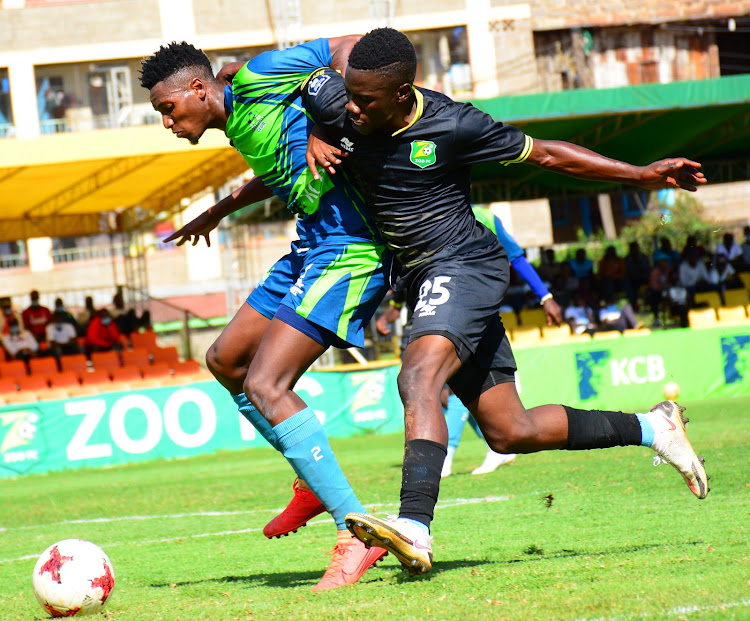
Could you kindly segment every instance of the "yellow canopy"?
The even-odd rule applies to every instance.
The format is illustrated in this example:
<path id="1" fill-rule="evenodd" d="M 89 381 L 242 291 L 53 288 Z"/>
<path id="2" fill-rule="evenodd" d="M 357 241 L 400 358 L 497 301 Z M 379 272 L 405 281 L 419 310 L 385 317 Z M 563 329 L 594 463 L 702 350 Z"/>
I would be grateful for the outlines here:
<path id="1" fill-rule="evenodd" d="M 210 130 L 203 136 L 199 145 L 194 146 L 176 137 L 159 125 L 123 129 L 53 134 L 30 140 L 8 139 L 0 140 L 0 242 L 44 236 L 58 237 L 130 230 L 164 212 L 178 209 L 182 198 L 189 197 L 212 186 L 216 187 L 247 170 L 247 165 L 220 131 Z"/>

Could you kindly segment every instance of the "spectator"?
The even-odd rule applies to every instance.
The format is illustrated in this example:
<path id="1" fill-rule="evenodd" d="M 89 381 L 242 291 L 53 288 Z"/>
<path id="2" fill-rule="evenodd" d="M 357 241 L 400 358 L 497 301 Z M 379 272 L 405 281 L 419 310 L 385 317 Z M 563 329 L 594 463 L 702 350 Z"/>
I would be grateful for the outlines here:
<path id="1" fill-rule="evenodd" d="M 85 344 L 87 352 L 119 350 L 123 348 L 120 339 L 120 333 L 108 309 L 100 309 L 90 321 L 87 328 L 85 340 Z"/>
<path id="2" fill-rule="evenodd" d="M 743 254 L 743 271 L 750 271 L 750 226 L 745 226 L 743 232 L 745 239 L 741 245 L 742 250 Z"/>
<path id="3" fill-rule="evenodd" d="M 541 279 L 545 282 L 552 283 L 557 275 L 561 272 L 561 264 L 556 261 L 554 249 L 548 248 L 543 251 L 541 264 L 537 271 Z"/>
<path id="4" fill-rule="evenodd" d="M 640 289 L 648 284 L 650 271 L 651 268 L 648 257 L 642 252 L 638 243 L 634 241 L 629 244 L 629 252 L 625 259 L 626 271 L 627 296 L 634 309 L 639 309 L 639 293 Z"/>
<path id="5" fill-rule="evenodd" d="M 598 315 L 599 325 L 596 331 L 612 331 L 616 330 L 622 332 L 627 329 L 634 329 L 640 325 L 635 316 L 632 306 L 628 302 L 621 307 L 612 294 L 606 300 L 605 305 L 600 308 Z"/>
<path id="6" fill-rule="evenodd" d="M 569 262 L 572 273 L 579 281 L 579 287 L 587 291 L 591 290 L 591 283 L 593 275 L 593 262 L 587 258 L 587 254 L 585 249 L 581 248 L 576 251 L 574 259 Z"/>
<path id="7" fill-rule="evenodd" d="M 564 317 L 570 326 L 571 330 L 574 334 L 592 333 L 596 328 L 593 311 L 586 303 L 582 295 L 578 292 L 573 294 L 571 303 L 565 310 Z"/>
<path id="8" fill-rule="evenodd" d="M 627 273 L 624 259 L 618 256 L 614 246 L 608 246 L 605 251 L 604 255 L 599 262 L 596 277 L 598 281 L 598 287 L 599 295 L 604 299 L 612 297 L 616 291 L 626 291 L 626 277 Z"/>
<path id="9" fill-rule="evenodd" d="M 74 327 L 77 333 L 79 328 L 78 323 L 72 314 L 66 309 L 62 299 L 58 297 L 55 299 L 55 303 L 53 313 L 62 313 L 63 317 L 63 321 L 70 324 Z"/>
<path id="10" fill-rule="evenodd" d="M 659 247 L 653 252 L 652 257 L 653 266 L 656 265 L 661 258 L 666 258 L 668 263 L 668 267 L 676 267 L 680 261 L 680 253 L 673 249 L 670 240 L 666 237 L 661 237 L 660 240 Z"/>
<path id="11" fill-rule="evenodd" d="M 39 343 L 44 342 L 46 338 L 46 326 L 51 321 L 52 315 L 51 310 L 40 304 L 38 291 L 34 290 L 30 292 L 30 306 L 25 309 L 22 313 L 23 324 Z"/>
<path id="12" fill-rule="evenodd" d="M 85 336 L 87 331 L 88 325 L 91 320 L 96 314 L 97 312 L 93 304 L 93 299 L 90 295 L 85 298 L 85 308 L 79 313 L 77 317 L 79 336 Z"/>
<path id="13" fill-rule="evenodd" d="M 743 255 L 743 251 L 741 247 L 734 239 L 733 234 L 728 232 L 724 234 L 722 242 L 716 247 L 716 258 L 722 255 L 726 257 L 729 263 L 733 267 L 740 267 Z"/>
<path id="14" fill-rule="evenodd" d="M 113 303 L 114 309 L 112 312 L 112 316 L 121 334 L 128 336 L 138 329 L 138 320 L 134 309 L 126 309 L 125 306 L 122 291 L 118 290 L 113 297 Z"/>
<path id="15" fill-rule="evenodd" d="M 39 346 L 37 341 L 31 333 L 22 328 L 22 324 L 13 316 L 8 321 L 9 334 L 2 336 L 2 345 L 11 360 L 22 360 L 27 363 L 39 350 Z"/>
<path id="16" fill-rule="evenodd" d="M 730 289 L 743 288 L 743 284 L 728 259 L 728 255 L 722 253 L 718 253 L 715 260 L 715 264 L 711 269 L 709 273 L 709 281 L 718 289 L 722 304 L 725 305 L 725 298 L 724 293 L 726 289 Z"/>
<path id="17" fill-rule="evenodd" d="M 689 235 L 686 240 L 686 243 L 682 251 L 681 256 L 681 260 L 683 261 L 687 260 L 688 254 L 691 249 L 696 249 L 698 252 L 700 260 L 704 259 L 706 252 L 704 246 L 699 244 L 695 235 Z"/>
<path id="18" fill-rule="evenodd" d="M 666 297 L 669 312 L 671 317 L 678 317 L 680 322 L 680 327 L 688 327 L 688 293 L 687 289 L 679 284 L 679 276 L 678 271 L 673 269 L 669 275 L 669 284 Z"/>
<path id="19" fill-rule="evenodd" d="M 78 341 L 77 331 L 73 324 L 67 321 L 66 312 L 57 310 L 53 314 L 52 320 L 46 329 L 46 335 L 51 353 L 56 356 L 80 353 L 81 351 Z"/>
<path id="20" fill-rule="evenodd" d="M 711 285 L 709 279 L 709 275 L 704 263 L 700 258 L 698 248 L 689 248 L 686 260 L 680 264 L 678 272 L 679 276 L 678 280 L 678 284 L 686 290 L 688 304 L 693 307 L 695 293 L 699 291 L 715 290 L 717 288 Z"/>
<path id="21" fill-rule="evenodd" d="M 13 309 L 9 297 L 7 304 L 2 307 L 2 313 L 0 316 L 0 324 L 2 327 L 0 333 L 5 335 L 9 334 L 9 321 L 11 318 L 15 318 L 19 325 L 22 325 L 22 319 L 20 315 L 15 311 Z"/>
<path id="22" fill-rule="evenodd" d="M 649 285 L 647 295 L 647 300 L 654 317 L 654 327 L 661 325 L 659 314 L 661 306 L 666 294 L 669 283 L 669 276 L 670 272 L 669 261 L 666 256 L 661 256 L 651 270 L 649 278 Z"/>

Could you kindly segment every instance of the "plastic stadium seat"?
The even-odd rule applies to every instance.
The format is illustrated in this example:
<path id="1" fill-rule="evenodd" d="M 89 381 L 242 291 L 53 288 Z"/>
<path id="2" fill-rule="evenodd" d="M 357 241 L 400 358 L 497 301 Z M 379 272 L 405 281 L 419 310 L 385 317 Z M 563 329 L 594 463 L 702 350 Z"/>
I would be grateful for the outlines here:
<path id="1" fill-rule="evenodd" d="M 71 397 L 80 397 L 89 396 L 93 395 L 100 394 L 101 390 L 99 385 L 93 384 L 86 384 L 78 385 L 66 387 Z"/>
<path id="2" fill-rule="evenodd" d="M 68 355 L 64 355 L 60 357 L 61 371 L 71 371 L 76 372 L 79 376 L 88 371 L 88 362 L 84 354 L 72 354 Z"/>
<path id="3" fill-rule="evenodd" d="M 718 292 L 714 291 L 708 291 L 706 292 L 699 292 L 695 294 L 694 299 L 696 305 L 704 304 L 708 304 L 711 308 L 718 308 L 721 304 L 721 299 Z"/>
<path id="4" fill-rule="evenodd" d="M 29 359 L 29 370 L 31 375 L 49 376 L 58 373 L 58 367 L 56 359 L 54 357 L 47 356 L 47 357 L 35 358 Z"/>
<path id="5" fill-rule="evenodd" d="M 541 343 L 541 333 L 539 327 L 531 326 L 520 326 L 511 332 L 512 342 L 514 346 L 526 346 L 537 345 Z"/>
<path id="6" fill-rule="evenodd" d="M 49 383 L 51 388 L 66 388 L 79 385 L 79 377 L 77 373 L 73 371 L 65 371 L 54 374 L 48 376 Z"/>
<path id="7" fill-rule="evenodd" d="M 717 309 L 718 321 L 723 325 L 743 325 L 750 324 L 750 318 L 748 318 L 746 308 L 745 306 L 729 306 Z"/>
<path id="8" fill-rule="evenodd" d="M 728 307 L 741 306 L 747 305 L 750 301 L 747 290 L 743 289 L 732 289 L 724 291 L 724 296 L 725 302 L 724 306 Z"/>
<path id="9" fill-rule="evenodd" d="M 504 326 L 506 330 L 511 330 L 515 329 L 518 325 L 518 318 L 515 312 L 510 312 L 506 313 L 501 313 L 501 318 Z"/>
<path id="10" fill-rule="evenodd" d="M 4 394 L 3 398 L 8 405 L 17 405 L 27 403 L 37 402 L 39 400 L 36 392 L 32 391 L 17 391 L 19 392 Z"/>
<path id="11" fill-rule="evenodd" d="M 167 363 L 172 370 L 179 361 L 177 347 L 171 346 L 169 347 L 161 348 L 157 347 L 151 351 L 153 358 L 153 363 L 155 364 L 161 362 Z"/>
<path id="12" fill-rule="evenodd" d="M 623 336 L 630 337 L 646 336 L 652 333 L 649 328 L 637 328 L 635 329 L 627 329 L 623 331 Z"/>
<path id="13" fill-rule="evenodd" d="M 47 390 L 37 391 L 37 396 L 40 401 L 55 400 L 62 400 L 70 398 L 70 391 L 66 388 L 48 388 Z"/>
<path id="14" fill-rule="evenodd" d="M 141 348 L 151 352 L 157 347 L 156 336 L 153 331 L 147 331 L 143 332 L 137 332 L 131 333 L 130 338 L 131 345 L 133 349 L 137 349 Z"/>
<path id="15" fill-rule="evenodd" d="M 114 351 L 109 351 L 107 352 L 95 352 L 91 353 L 91 359 L 94 369 L 102 369 L 111 371 L 120 367 L 121 365 L 118 353 Z"/>
<path id="16" fill-rule="evenodd" d="M 84 385 L 97 385 L 109 383 L 111 381 L 110 372 L 105 369 L 95 369 L 85 373 L 80 376 L 81 383 Z"/>
<path id="17" fill-rule="evenodd" d="M 122 350 L 121 355 L 122 363 L 123 367 L 128 366 L 134 366 L 139 368 L 142 370 L 150 365 L 150 359 L 148 351 L 144 348 L 136 348 L 138 349 L 126 350 Z"/>
<path id="18" fill-rule="evenodd" d="M 203 370 L 197 361 L 191 359 L 182 362 L 178 362 L 174 369 L 175 374 L 184 375 L 189 375 L 200 374 Z"/>
<path id="19" fill-rule="evenodd" d="M 27 371 L 26 366 L 22 360 L 14 360 L 7 362 L 0 362 L 0 377 L 5 377 L 18 378 L 27 376 Z"/>
<path id="20" fill-rule="evenodd" d="M 546 343 L 556 343 L 568 341 L 571 335 L 570 327 L 567 325 L 555 326 L 544 326 L 541 328 L 542 338 Z"/>
<path id="21" fill-rule="evenodd" d="M 750 289 L 750 272 L 741 272 L 740 271 L 739 276 L 744 285 L 746 289 Z"/>
<path id="22" fill-rule="evenodd" d="M 154 364 L 142 369 L 144 379 L 145 378 L 162 378 L 171 376 L 171 367 L 165 362 L 155 362 Z"/>
<path id="23" fill-rule="evenodd" d="M 716 312 L 714 308 L 707 308 L 703 309 L 693 309 L 688 311 L 688 321 L 691 328 L 702 328 L 715 327 L 717 324 Z"/>
<path id="24" fill-rule="evenodd" d="M 599 331 L 593 333 L 592 339 L 597 340 L 608 340 L 620 338 L 622 336 L 620 332 L 616 330 L 609 331 L 603 331 L 599 332 Z"/>
<path id="25" fill-rule="evenodd" d="M 0 395 L 13 392 L 13 393 L 17 391 L 17 379 L 9 377 L 0 377 Z"/>
<path id="26" fill-rule="evenodd" d="M 18 378 L 19 391 L 39 391 L 48 389 L 49 385 L 46 376 L 35 375 L 33 376 L 29 376 Z"/>
<path id="27" fill-rule="evenodd" d="M 521 309 L 520 314 L 520 326 L 533 326 L 542 327 L 547 325 L 546 316 L 542 308 L 535 308 L 531 309 Z"/>
<path id="28" fill-rule="evenodd" d="M 133 382 L 141 379 L 142 375 L 140 367 L 130 365 L 132 366 L 125 366 L 112 370 L 111 375 L 113 382 Z"/>

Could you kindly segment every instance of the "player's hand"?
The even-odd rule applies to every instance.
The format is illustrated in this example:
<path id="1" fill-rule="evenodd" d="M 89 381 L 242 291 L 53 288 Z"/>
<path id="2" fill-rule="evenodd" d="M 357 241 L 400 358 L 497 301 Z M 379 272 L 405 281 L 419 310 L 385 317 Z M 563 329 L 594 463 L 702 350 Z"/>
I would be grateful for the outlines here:
<path id="1" fill-rule="evenodd" d="M 559 326 L 563 320 L 561 308 L 553 298 L 548 298 L 543 305 L 543 309 L 547 323 L 550 326 L 554 325 Z"/>
<path id="2" fill-rule="evenodd" d="M 384 313 L 377 318 L 375 325 L 377 330 L 381 335 L 386 336 L 390 335 L 392 331 L 389 326 L 388 316 Z"/>
<path id="3" fill-rule="evenodd" d="M 312 173 L 314 179 L 318 180 L 320 177 L 317 167 L 320 166 L 330 174 L 335 174 L 334 165 L 341 164 L 341 157 L 345 157 L 349 154 L 330 144 L 325 134 L 321 128 L 317 125 L 312 128 L 309 136 L 306 157 L 308 167 Z"/>
<path id="4" fill-rule="evenodd" d="M 668 158 L 651 163 L 642 170 L 640 186 L 651 190 L 664 189 L 673 189 L 680 188 L 688 191 L 695 192 L 698 186 L 708 183 L 700 169 L 702 164 L 683 158 Z"/>
<path id="5" fill-rule="evenodd" d="M 212 209 L 208 209 L 186 225 L 163 240 L 165 242 L 169 242 L 180 238 L 175 245 L 179 246 L 191 241 L 193 246 L 197 245 L 201 237 L 205 238 L 206 244 L 210 248 L 210 241 L 209 234 L 219 223 L 222 218 L 212 215 Z"/>
<path id="6" fill-rule="evenodd" d="M 216 80 L 225 85 L 231 85 L 234 77 L 244 64 L 245 63 L 237 61 L 239 62 L 233 62 L 223 66 L 216 75 Z"/>

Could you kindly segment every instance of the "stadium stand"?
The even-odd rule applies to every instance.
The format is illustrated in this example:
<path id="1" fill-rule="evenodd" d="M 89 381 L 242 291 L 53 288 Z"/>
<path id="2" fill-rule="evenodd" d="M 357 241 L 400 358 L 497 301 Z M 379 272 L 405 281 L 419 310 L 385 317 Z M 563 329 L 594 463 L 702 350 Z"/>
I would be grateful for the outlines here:
<path id="1" fill-rule="evenodd" d="M 513 345 L 522 346 L 540 345 L 542 337 L 540 327 L 531 325 L 531 326 L 523 324 L 511 332 L 511 341 Z"/>
<path id="2" fill-rule="evenodd" d="M 702 328 L 715 327 L 717 323 L 716 309 L 712 307 L 711 308 L 699 309 L 693 309 L 688 312 L 688 320 L 690 328 Z"/>
<path id="3" fill-rule="evenodd" d="M 34 358 L 29 359 L 29 373 L 32 375 L 45 376 L 49 376 L 58 372 L 58 365 L 56 360 L 54 357 L 44 356 L 46 357 Z"/>
<path id="4" fill-rule="evenodd" d="M 153 363 L 155 364 L 161 362 L 167 363 L 172 370 L 179 361 L 178 351 L 176 347 L 172 346 L 163 348 L 159 347 L 151 351 L 153 358 Z"/>
<path id="5" fill-rule="evenodd" d="M 521 326 L 533 326 L 542 327 L 547 325 L 546 316 L 543 309 L 539 308 L 525 308 L 520 311 L 519 322 Z"/>
<path id="6" fill-rule="evenodd" d="M 708 291 L 706 292 L 700 292 L 696 293 L 694 297 L 696 305 L 701 305 L 706 304 L 713 308 L 717 308 L 721 306 L 721 299 L 718 292 L 714 291 Z"/>
<path id="7" fill-rule="evenodd" d="M 60 361 L 61 371 L 72 371 L 78 374 L 79 378 L 84 373 L 88 372 L 88 362 L 86 356 L 83 354 L 72 354 L 70 355 L 64 355 L 60 357 Z"/>
<path id="8" fill-rule="evenodd" d="M 743 305 L 721 307 L 717 310 L 718 322 L 723 325 L 750 325 L 750 318 L 748 318 L 747 307 Z"/>
<path id="9" fill-rule="evenodd" d="M 16 360 L 5 362 L 0 362 L 0 377 L 4 377 L 19 378 L 27 375 L 27 368 L 23 361 Z"/>
<path id="10" fill-rule="evenodd" d="M 107 370 L 111 372 L 121 367 L 120 357 L 116 351 L 107 351 L 105 352 L 93 352 L 91 355 L 91 361 L 94 368 Z"/>

